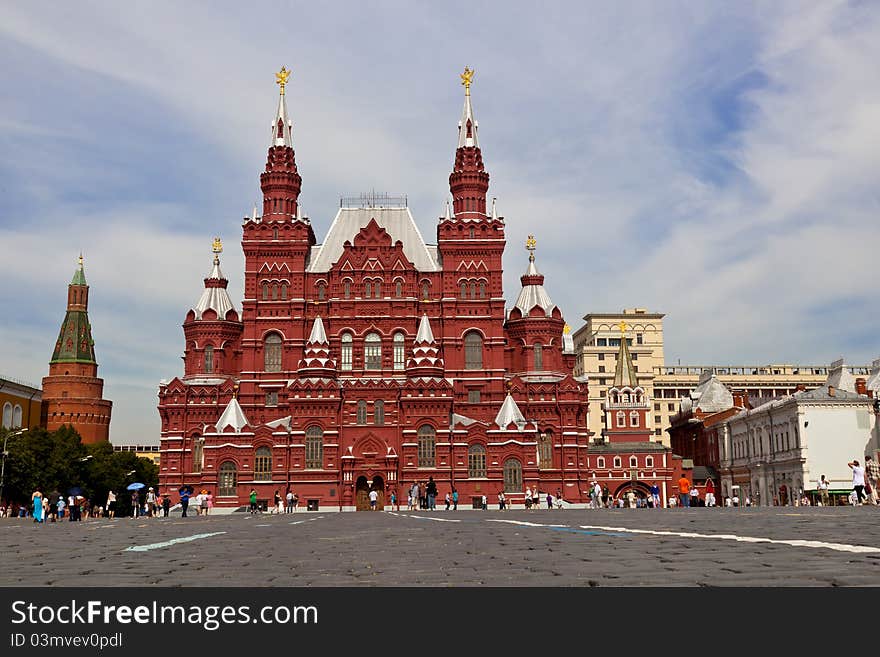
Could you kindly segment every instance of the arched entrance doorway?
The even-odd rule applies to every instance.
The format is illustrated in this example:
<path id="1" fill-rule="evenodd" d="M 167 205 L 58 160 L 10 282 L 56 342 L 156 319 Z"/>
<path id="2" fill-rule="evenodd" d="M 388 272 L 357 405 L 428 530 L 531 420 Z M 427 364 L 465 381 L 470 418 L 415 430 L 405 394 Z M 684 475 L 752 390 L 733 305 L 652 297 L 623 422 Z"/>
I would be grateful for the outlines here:
<path id="1" fill-rule="evenodd" d="M 384 479 L 377 474 L 370 483 L 366 476 L 362 475 L 356 479 L 356 495 L 355 502 L 357 511 L 370 511 L 369 495 L 370 491 L 374 490 L 378 493 L 377 504 L 377 509 L 381 511 L 384 507 L 385 501 Z"/>
<path id="2" fill-rule="evenodd" d="M 619 486 L 613 493 L 613 499 L 616 501 L 621 499 L 626 500 L 626 494 L 631 490 L 632 490 L 636 498 L 644 501 L 651 497 L 650 486 L 643 482 L 633 480 Z"/>

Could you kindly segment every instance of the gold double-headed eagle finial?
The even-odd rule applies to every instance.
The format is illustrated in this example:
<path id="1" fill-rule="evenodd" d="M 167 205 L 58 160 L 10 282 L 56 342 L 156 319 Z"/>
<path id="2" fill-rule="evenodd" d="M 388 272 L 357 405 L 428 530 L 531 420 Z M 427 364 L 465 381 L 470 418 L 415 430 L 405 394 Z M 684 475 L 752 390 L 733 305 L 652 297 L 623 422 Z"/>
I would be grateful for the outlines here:
<path id="1" fill-rule="evenodd" d="M 534 250 L 535 252 L 537 242 L 533 235 L 528 235 L 525 245 L 526 249 L 530 252 L 529 260 L 533 262 L 534 260 Z"/>
<path id="2" fill-rule="evenodd" d="M 276 82 L 280 87 L 280 94 L 284 96 L 285 90 L 285 86 L 291 74 L 291 71 L 287 70 L 285 66 L 282 66 L 281 70 L 275 74 L 276 78 Z"/>
<path id="3" fill-rule="evenodd" d="M 563 334 L 565 335 L 569 335 L 571 333 L 571 329 L 570 325 L 566 323 L 564 326 L 563 330 Z"/>
<path id="4" fill-rule="evenodd" d="M 465 87 L 466 91 L 466 96 L 470 96 L 470 88 L 475 71 L 470 69 L 466 66 L 463 73 L 459 75 L 462 81 L 461 84 Z"/>
<path id="5" fill-rule="evenodd" d="M 622 320 L 619 325 L 620 330 L 623 335 L 626 331 L 627 326 L 626 322 Z"/>
<path id="6" fill-rule="evenodd" d="M 222 240 L 218 237 L 214 237 L 213 241 L 212 250 L 215 255 L 223 252 L 222 244 Z"/>

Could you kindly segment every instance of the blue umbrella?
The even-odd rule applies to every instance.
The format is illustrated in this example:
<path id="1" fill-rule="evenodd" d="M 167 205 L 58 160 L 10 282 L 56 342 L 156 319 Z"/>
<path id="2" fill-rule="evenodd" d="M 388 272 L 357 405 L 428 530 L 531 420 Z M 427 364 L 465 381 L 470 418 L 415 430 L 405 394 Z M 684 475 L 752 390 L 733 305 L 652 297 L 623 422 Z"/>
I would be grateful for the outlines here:
<path id="1" fill-rule="evenodd" d="M 68 490 L 68 495 L 72 495 L 74 496 L 81 495 L 82 493 L 82 489 L 78 487 L 74 487 Z"/>
<path id="2" fill-rule="evenodd" d="M 139 482 L 135 482 L 135 483 L 130 484 L 127 486 L 127 490 L 134 491 L 134 490 L 138 490 L 146 486 L 145 485 L 145 484 Z"/>

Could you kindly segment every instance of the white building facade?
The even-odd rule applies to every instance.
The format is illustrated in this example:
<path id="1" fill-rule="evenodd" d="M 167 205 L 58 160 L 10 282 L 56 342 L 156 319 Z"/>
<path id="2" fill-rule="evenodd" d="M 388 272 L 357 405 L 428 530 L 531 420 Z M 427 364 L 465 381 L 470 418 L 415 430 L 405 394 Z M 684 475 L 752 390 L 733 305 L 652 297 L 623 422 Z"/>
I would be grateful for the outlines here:
<path id="1" fill-rule="evenodd" d="M 725 497 L 736 495 L 743 501 L 748 497 L 754 506 L 793 505 L 798 501 L 802 492 L 815 493 L 818 479 L 824 474 L 832 490 L 846 496 L 852 489 L 852 473 L 847 463 L 855 459 L 862 463 L 866 454 L 878 459 L 876 419 L 871 397 L 835 387 L 829 382 L 834 380 L 831 372 L 827 383 L 819 389 L 799 392 L 740 413 L 729 419 L 720 427 L 721 494 Z"/>

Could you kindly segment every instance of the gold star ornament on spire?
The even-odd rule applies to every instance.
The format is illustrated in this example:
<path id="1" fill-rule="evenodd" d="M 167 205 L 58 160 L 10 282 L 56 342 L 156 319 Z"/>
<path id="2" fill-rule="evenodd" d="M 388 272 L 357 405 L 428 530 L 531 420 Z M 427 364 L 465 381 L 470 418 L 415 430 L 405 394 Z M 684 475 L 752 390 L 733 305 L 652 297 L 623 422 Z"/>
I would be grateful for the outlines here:
<path id="1" fill-rule="evenodd" d="M 460 74 L 460 77 L 462 81 L 461 84 L 465 87 L 467 96 L 471 95 L 470 94 L 470 88 L 475 71 L 465 66 L 464 73 Z"/>
<path id="2" fill-rule="evenodd" d="M 213 253 L 217 254 L 222 253 L 223 249 L 222 246 L 222 242 L 219 237 L 215 237 L 213 241 L 212 249 Z"/>
<path id="3" fill-rule="evenodd" d="M 275 74 L 276 78 L 276 82 L 280 87 L 280 92 L 283 96 L 285 92 L 285 86 L 291 74 L 291 71 L 287 70 L 286 67 L 282 66 L 281 70 Z"/>

